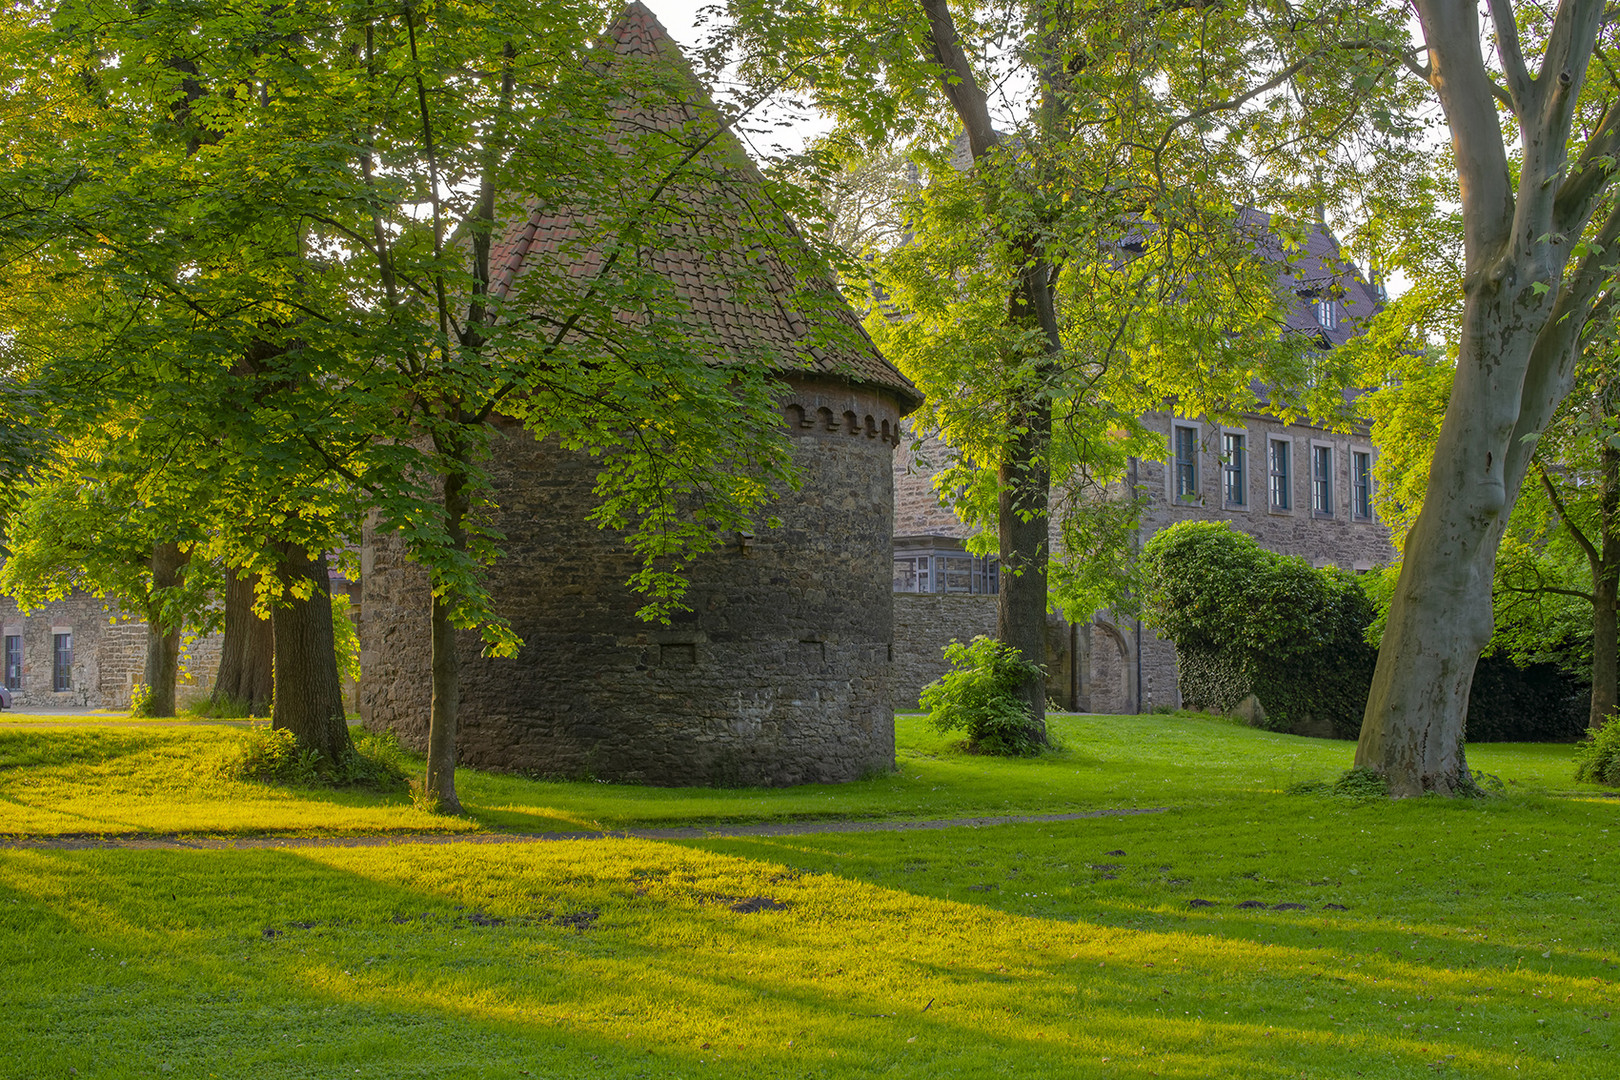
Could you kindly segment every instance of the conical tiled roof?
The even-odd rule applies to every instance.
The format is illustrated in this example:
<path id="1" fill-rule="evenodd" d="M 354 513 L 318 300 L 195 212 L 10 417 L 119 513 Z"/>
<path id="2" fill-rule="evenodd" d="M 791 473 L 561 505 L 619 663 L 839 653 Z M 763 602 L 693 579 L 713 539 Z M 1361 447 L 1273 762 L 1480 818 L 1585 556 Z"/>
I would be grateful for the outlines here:
<path id="1" fill-rule="evenodd" d="M 717 346 L 717 355 L 739 358 L 771 355 L 782 373 L 816 373 L 896 391 L 906 412 L 922 401 L 912 383 L 883 358 L 823 268 L 792 265 L 809 250 L 789 220 L 769 200 L 756 167 L 730 129 L 714 130 L 722 121 L 718 110 L 671 38 L 646 5 L 632 1 L 612 25 L 603 43 L 617 63 L 658 65 L 658 88 L 621 106 L 614 117 L 619 130 L 645 139 L 647 132 L 669 133 L 696 149 L 690 169 L 667 188 L 665 203 L 693 211 L 658 227 L 638 253 L 640 263 L 670 281 L 689 307 L 695 330 Z M 601 251 L 579 251 L 582 228 L 579 213 L 536 207 L 503 230 L 491 252 L 491 292 L 504 300 L 534 261 L 568 250 L 583 274 L 601 265 Z"/>

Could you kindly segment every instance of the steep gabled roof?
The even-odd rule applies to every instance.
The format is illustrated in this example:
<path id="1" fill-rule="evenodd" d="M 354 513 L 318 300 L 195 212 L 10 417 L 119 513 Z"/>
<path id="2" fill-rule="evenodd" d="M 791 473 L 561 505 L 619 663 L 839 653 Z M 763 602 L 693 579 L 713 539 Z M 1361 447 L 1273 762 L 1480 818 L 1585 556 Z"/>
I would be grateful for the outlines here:
<path id="1" fill-rule="evenodd" d="M 673 181 L 663 196 L 667 206 L 691 211 L 660 223 L 638 253 L 640 264 L 673 283 L 690 310 L 694 330 L 717 346 L 722 359 L 771 355 L 782 374 L 801 372 L 838 377 L 896 392 L 907 412 L 922 401 L 914 385 L 883 358 L 822 266 L 797 265 L 810 250 L 785 214 L 770 202 L 760 174 L 672 39 L 647 7 L 631 1 L 609 29 L 603 43 L 612 63 L 655 65 L 663 88 L 622 104 L 614 114 L 615 126 L 627 138 L 645 138 L 648 132 L 668 133 L 696 150 L 689 172 Z M 600 250 L 579 251 L 584 225 L 581 212 L 532 205 L 526 219 L 513 220 L 500 234 L 491 252 L 491 292 L 504 300 L 534 261 L 569 250 L 576 275 L 591 274 L 602 262 Z"/>

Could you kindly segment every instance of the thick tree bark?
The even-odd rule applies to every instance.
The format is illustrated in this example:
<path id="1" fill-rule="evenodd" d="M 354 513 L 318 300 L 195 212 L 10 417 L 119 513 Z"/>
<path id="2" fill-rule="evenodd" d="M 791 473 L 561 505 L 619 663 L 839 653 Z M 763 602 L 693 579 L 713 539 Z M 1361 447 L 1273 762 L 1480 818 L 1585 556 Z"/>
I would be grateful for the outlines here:
<path id="1" fill-rule="evenodd" d="M 1049 505 L 1050 474 L 1046 459 L 1046 442 L 1050 439 L 1051 416 L 1048 408 L 1035 407 L 1023 418 L 1029 430 L 1013 441 L 999 471 L 1000 492 L 998 517 L 1001 570 L 997 609 L 997 637 L 1005 644 L 1015 647 L 1024 659 L 1040 666 L 1045 664 L 1049 542 Z M 1045 725 L 1046 689 L 1044 678 L 1037 676 L 1026 680 L 1019 690 L 1031 713 L 1031 736 L 1039 745 L 1047 742 Z"/>
<path id="2" fill-rule="evenodd" d="M 1050 468 L 1048 456 L 1052 429 L 1051 404 L 1040 397 L 1006 402 L 1005 413 L 1012 436 L 1004 446 L 999 470 L 998 536 L 1001 577 L 997 608 L 997 637 L 1032 664 L 1044 665 L 1050 541 Z M 975 168 L 984 168 L 1001 143 L 988 110 L 988 101 L 962 45 L 946 0 L 921 0 L 930 29 L 929 57 L 942 68 L 941 89 L 962 123 Z M 1008 319 L 1012 326 L 1039 329 L 1045 342 L 1045 356 L 1019 360 L 1055 369 L 1062 347 L 1052 287 L 1054 274 L 1035 237 L 1026 234 L 1010 237 L 1027 256 L 1024 269 L 1010 285 Z M 1032 739 L 1039 745 L 1047 744 L 1045 678 L 1037 674 L 1024 681 L 1018 691 L 1030 709 Z M 989 217 L 996 219 L 996 193 L 986 191 Z"/>
<path id="3" fill-rule="evenodd" d="M 275 688 L 272 727 L 292 732 L 300 749 L 319 751 L 327 762 L 341 762 L 353 753 L 336 661 L 327 563 L 324 551 L 313 560 L 299 544 L 280 544 L 282 584 L 289 587 L 306 582 L 310 592 L 308 599 L 299 599 L 289 591 L 276 611 L 273 622 Z"/>
<path id="4" fill-rule="evenodd" d="M 254 611 L 255 590 L 253 580 L 229 569 L 227 581 L 221 661 L 212 693 L 213 700 L 218 704 L 228 700 L 246 705 L 251 715 L 264 715 L 272 701 L 274 672 L 274 640 L 271 620 L 260 617 Z"/>
<path id="5" fill-rule="evenodd" d="M 456 647 L 456 631 L 450 620 L 451 605 L 448 597 L 435 594 L 431 616 L 431 664 L 432 694 L 424 795 L 443 813 L 462 813 L 455 786 L 455 770 L 457 759 L 457 728 L 459 717 L 459 660 Z M 444 501 L 447 529 L 453 550 L 459 553 L 465 549 L 464 521 L 468 508 L 465 475 L 452 467 L 444 478 Z M 448 449 L 450 460 L 459 460 L 459 447 L 447 447 L 440 442 L 441 453 Z"/>
<path id="6" fill-rule="evenodd" d="M 159 717 L 175 716 L 181 626 L 165 626 L 162 616 L 161 604 L 155 600 L 147 606 L 147 643 L 144 671 L 144 683 L 150 690 L 145 715 Z M 175 542 L 155 544 L 150 564 L 153 591 L 172 589 L 180 585 L 182 570 L 189 558 L 189 554 L 183 554 Z"/>
<path id="7" fill-rule="evenodd" d="M 1573 251 L 1609 178 L 1606 160 L 1620 134 L 1620 112 L 1611 109 L 1571 167 L 1568 157 L 1571 122 L 1602 14 L 1601 2 L 1562 0 L 1537 73 L 1524 62 L 1509 0 L 1490 0 L 1504 87 L 1494 87 L 1482 50 L 1475 0 L 1417 0 L 1430 63 L 1426 74 L 1442 101 L 1453 138 L 1463 210 L 1465 249 L 1464 314 L 1453 394 L 1437 441 L 1424 506 L 1408 538 L 1367 705 L 1355 763 L 1383 774 L 1397 797 L 1429 791 L 1450 794 L 1473 786 L 1462 747 L 1472 672 L 1492 630 L 1491 584 L 1498 545 L 1538 437 L 1569 390 L 1587 314 L 1608 273 L 1591 252 L 1576 258 Z M 1505 98 L 1518 121 L 1522 154 L 1514 177 L 1496 108 Z M 1620 215 L 1609 215 L 1597 234 L 1597 253 L 1620 241 Z"/>
<path id="8" fill-rule="evenodd" d="M 1620 530 L 1620 452 L 1604 438 L 1600 449 L 1599 541 L 1595 549 L 1580 536 L 1572 523 L 1566 523 L 1587 550 L 1593 574 L 1593 639 L 1592 691 L 1588 728 L 1594 733 L 1605 725 L 1620 706 L 1620 631 L 1617 625 L 1617 611 L 1620 607 Z"/>

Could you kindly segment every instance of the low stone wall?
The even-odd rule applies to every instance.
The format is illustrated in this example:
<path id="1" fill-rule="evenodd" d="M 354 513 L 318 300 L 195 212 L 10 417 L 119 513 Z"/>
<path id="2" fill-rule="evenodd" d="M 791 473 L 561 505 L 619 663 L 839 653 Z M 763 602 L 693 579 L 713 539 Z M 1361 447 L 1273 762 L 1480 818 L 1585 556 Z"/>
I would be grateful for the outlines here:
<path id="1" fill-rule="evenodd" d="M 978 635 L 995 636 L 997 597 L 983 594 L 938 594 L 894 593 L 894 669 L 893 680 L 894 708 L 904 710 L 916 709 L 920 690 L 946 672 L 948 666 L 943 658 L 943 649 L 953 641 L 967 642 Z"/>

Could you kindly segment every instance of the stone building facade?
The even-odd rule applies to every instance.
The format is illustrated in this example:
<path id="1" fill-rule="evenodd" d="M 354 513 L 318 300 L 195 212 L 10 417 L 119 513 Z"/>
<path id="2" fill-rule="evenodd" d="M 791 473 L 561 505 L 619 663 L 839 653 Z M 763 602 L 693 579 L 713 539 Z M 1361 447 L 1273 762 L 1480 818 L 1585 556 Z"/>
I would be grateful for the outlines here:
<path id="1" fill-rule="evenodd" d="M 132 689 L 143 680 L 147 634 L 146 622 L 123 617 L 115 602 L 76 592 L 24 615 L 10 598 L 0 596 L 0 654 L 6 686 L 12 691 L 14 709 L 71 707 L 128 709 Z M 183 638 L 176 698 L 186 704 L 206 695 L 218 670 L 221 641 L 219 634 Z"/>
<path id="2" fill-rule="evenodd" d="M 1248 413 L 1239 424 L 1219 425 L 1166 410 L 1144 416 L 1144 426 L 1165 436 L 1166 460 L 1131 459 L 1121 487 L 1145 503 L 1135 545 L 1182 520 L 1226 520 L 1272 551 L 1363 573 L 1398 557 L 1371 503 L 1376 452 L 1364 424 L 1346 434 L 1306 421 L 1289 424 L 1263 411 Z M 896 453 L 897 531 L 895 546 L 896 655 L 907 660 L 895 683 L 896 706 L 913 707 L 921 687 L 947 670 L 939 651 L 946 642 L 994 632 L 996 596 L 990 559 L 972 563 L 973 575 L 947 573 L 952 564 L 968 570 L 964 545 L 968 532 L 934 490 L 932 480 L 949 450 L 928 439 L 915 451 L 908 445 Z M 1174 647 L 1133 620 L 1106 612 L 1054 612 L 1049 616 L 1046 657 L 1049 699 L 1063 709 L 1131 714 L 1180 705 Z M 1321 348 L 1336 348 L 1360 332 L 1382 303 L 1382 294 L 1342 257 L 1332 234 L 1320 225 L 1309 238 L 1304 254 L 1280 273 L 1296 295 L 1286 317 L 1289 331 L 1308 336 Z M 1263 227 L 1264 215 L 1248 215 Z"/>
<path id="3" fill-rule="evenodd" d="M 506 557 L 491 568 L 491 594 L 525 645 L 515 659 L 484 658 L 472 633 L 461 639 L 460 761 L 481 767 L 660 784 L 774 785 L 847 780 L 893 768 L 893 596 L 889 583 L 894 527 L 893 457 L 903 416 L 921 400 L 909 382 L 879 356 L 847 305 L 820 302 L 812 314 L 796 307 L 802 282 L 763 245 L 742 245 L 737 248 L 776 282 L 766 306 L 732 292 L 721 259 L 697 259 L 676 240 L 664 251 L 649 243 L 645 257 L 687 295 L 695 334 L 724 341 L 771 343 L 776 355 L 798 357 L 782 374 L 781 413 L 802 483 L 769 507 L 781 525 L 742 535 L 691 564 L 685 610 L 666 628 L 636 618 L 643 601 L 625 584 L 641 565 L 621 537 L 588 521 L 599 463 L 503 421 L 489 466 Z M 362 715 L 369 727 L 392 729 L 410 746 L 425 747 L 430 709 L 427 577 L 406 559 L 399 538 L 371 529 L 362 551 Z M 566 249 L 572 222 L 538 212 L 501 230 L 492 292 L 503 297 L 531 257 Z M 685 65 L 646 8 L 632 3 L 610 32 L 621 56 Z M 659 115 L 641 118 L 647 130 L 681 130 L 705 104 L 658 105 Z M 730 134 L 715 140 L 716 152 L 740 166 L 729 190 L 736 195 L 757 175 Z"/>

